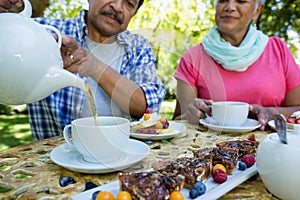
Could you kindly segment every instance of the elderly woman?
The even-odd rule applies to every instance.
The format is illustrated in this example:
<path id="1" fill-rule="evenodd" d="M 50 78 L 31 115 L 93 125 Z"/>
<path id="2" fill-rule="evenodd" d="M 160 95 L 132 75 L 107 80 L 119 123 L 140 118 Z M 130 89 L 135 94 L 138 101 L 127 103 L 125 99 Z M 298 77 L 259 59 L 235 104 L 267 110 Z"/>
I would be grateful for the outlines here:
<path id="1" fill-rule="evenodd" d="M 177 80 L 177 100 L 174 115 L 174 119 L 186 119 L 192 123 L 199 123 L 199 119 L 211 114 L 210 104 L 214 101 L 226 100 L 231 101 L 242 101 L 251 104 L 249 116 L 257 119 L 261 125 L 261 130 L 264 130 L 268 121 L 272 119 L 276 113 L 281 113 L 287 116 L 291 115 L 295 111 L 300 110 L 300 70 L 286 44 L 280 39 L 276 37 L 269 37 L 252 26 L 252 21 L 256 21 L 264 7 L 264 0 L 217 0 L 215 4 L 216 11 L 215 16 L 216 27 L 211 28 L 210 32 L 206 35 L 201 43 L 187 51 L 182 57 L 174 76 Z"/>

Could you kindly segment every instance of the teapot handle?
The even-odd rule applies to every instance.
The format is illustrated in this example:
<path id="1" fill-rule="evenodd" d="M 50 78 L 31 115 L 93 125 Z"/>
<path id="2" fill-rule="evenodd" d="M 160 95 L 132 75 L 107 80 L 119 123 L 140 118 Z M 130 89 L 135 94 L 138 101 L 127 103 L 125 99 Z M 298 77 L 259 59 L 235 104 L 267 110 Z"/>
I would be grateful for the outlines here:
<path id="1" fill-rule="evenodd" d="M 59 30 L 56 28 L 52 26 L 43 24 L 37 24 L 44 27 L 47 29 L 51 29 L 54 33 L 55 32 L 58 37 L 57 43 L 58 43 L 59 48 L 61 48 L 62 42 L 62 36 Z"/>
<path id="2" fill-rule="evenodd" d="M 30 0 L 23 0 L 24 4 L 24 8 L 22 12 L 18 13 L 26 17 L 31 18 L 32 14 L 32 7 L 30 2 L 28 1 Z"/>

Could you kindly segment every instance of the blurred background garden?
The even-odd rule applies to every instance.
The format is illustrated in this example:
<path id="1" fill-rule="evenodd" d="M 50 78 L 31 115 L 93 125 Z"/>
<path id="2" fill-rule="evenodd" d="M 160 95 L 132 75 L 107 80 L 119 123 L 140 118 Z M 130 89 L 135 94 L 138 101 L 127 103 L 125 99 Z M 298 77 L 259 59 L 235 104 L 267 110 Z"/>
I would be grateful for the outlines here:
<path id="1" fill-rule="evenodd" d="M 133 32 L 141 34 L 149 40 L 155 53 L 157 59 L 156 64 L 158 74 L 162 79 L 167 91 L 166 98 L 162 106 L 161 113 L 171 119 L 174 108 L 176 95 L 175 92 L 176 83 L 173 77 L 179 58 L 186 50 L 200 42 L 214 24 L 214 15 L 213 0 L 145 0 L 143 5 L 138 12 L 130 24 L 129 29 Z M 256 23 L 257 28 L 261 30 L 269 36 L 275 35 L 283 39 L 287 44 L 295 57 L 298 64 L 300 63 L 300 40 L 299 36 L 300 30 L 300 0 L 266 0 L 265 8 L 261 16 Z M 0 105 L 0 151 L 5 149 L 32 141 L 28 120 L 26 105 L 14 106 Z M 37 17 L 41 16 L 59 18 L 75 16 L 82 8 L 88 8 L 87 0 L 30 0 L 33 7 L 33 17 Z"/>

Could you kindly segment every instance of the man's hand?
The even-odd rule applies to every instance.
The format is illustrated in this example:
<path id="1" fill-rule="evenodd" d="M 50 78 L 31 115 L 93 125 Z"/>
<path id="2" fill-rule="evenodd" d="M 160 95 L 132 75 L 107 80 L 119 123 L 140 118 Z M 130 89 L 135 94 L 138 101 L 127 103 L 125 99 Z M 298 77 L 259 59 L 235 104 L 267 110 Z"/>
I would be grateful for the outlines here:
<path id="1" fill-rule="evenodd" d="M 0 13 L 7 12 L 15 6 L 19 8 L 23 6 L 23 1 L 21 0 L 0 0 Z"/>

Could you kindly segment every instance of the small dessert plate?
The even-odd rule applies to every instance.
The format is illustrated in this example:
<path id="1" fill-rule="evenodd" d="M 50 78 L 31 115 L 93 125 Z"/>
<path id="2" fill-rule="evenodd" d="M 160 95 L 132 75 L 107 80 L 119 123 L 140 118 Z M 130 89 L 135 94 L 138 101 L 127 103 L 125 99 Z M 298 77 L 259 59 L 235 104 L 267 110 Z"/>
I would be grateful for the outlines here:
<path id="1" fill-rule="evenodd" d="M 217 131 L 225 132 L 238 133 L 248 132 L 256 129 L 260 127 L 261 125 L 257 120 L 251 119 L 247 119 L 240 127 L 236 127 L 222 126 L 217 125 L 217 123 L 212 121 L 211 118 L 207 119 L 207 118 L 203 119 L 200 119 L 199 122 L 206 127 L 207 127 L 212 130 Z"/>
<path id="2" fill-rule="evenodd" d="M 144 139 L 154 140 L 158 140 L 169 139 L 174 137 L 179 134 L 184 132 L 186 130 L 186 126 L 184 124 L 171 121 L 169 123 L 173 128 L 173 132 L 168 133 L 156 134 L 152 134 L 134 133 L 130 133 L 130 135 L 132 138 L 141 139 L 146 140 Z"/>
<path id="3" fill-rule="evenodd" d="M 86 162 L 78 151 L 72 147 L 65 143 L 53 149 L 50 154 L 50 157 L 53 162 L 63 167 L 73 171 L 84 173 L 107 173 L 125 169 L 138 162 L 142 160 L 149 154 L 150 150 L 149 146 L 144 143 L 137 140 L 130 139 L 128 144 L 124 150 L 124 154 L 117 160 L 109 163 L 94 163 Z"/>

